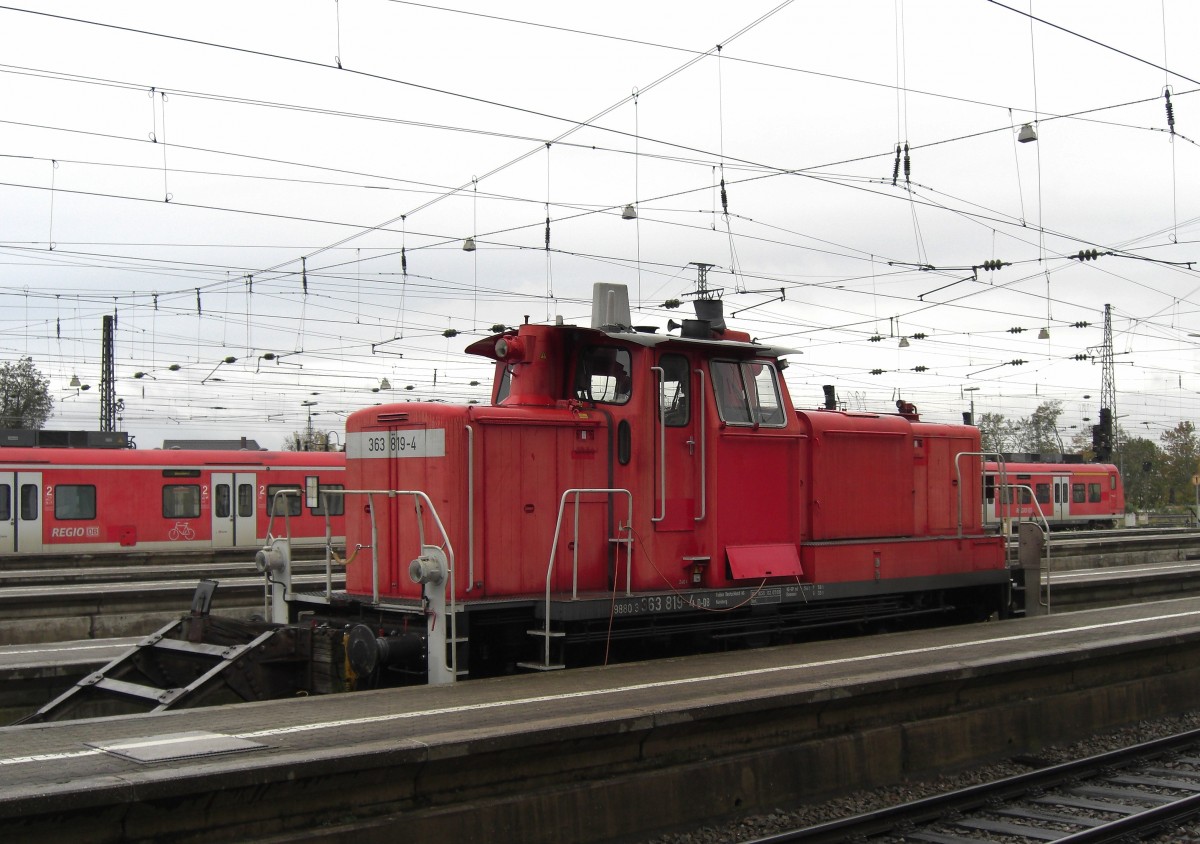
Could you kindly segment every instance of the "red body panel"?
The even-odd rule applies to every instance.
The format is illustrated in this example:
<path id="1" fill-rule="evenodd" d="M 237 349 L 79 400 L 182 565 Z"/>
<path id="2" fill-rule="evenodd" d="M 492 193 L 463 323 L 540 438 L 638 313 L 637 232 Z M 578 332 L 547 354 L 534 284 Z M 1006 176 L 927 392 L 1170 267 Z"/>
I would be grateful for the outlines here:
<path id="1" fill-rule="evenodd" d="M 422 593 L 406 574 L 423 543 L 451 550 L 455 599 L 460 602 L 537 596 L 608 592 L 665 593 L 682 589 L 723 589 L 760 583 L 897 583 L 904 581 L 953 586 L 957 579 L 988 571 L 1006 583 L 1003 540 L 982 535 L 980 433 L 973 427 L 921 423 L 912 415 L 883 415 L 821 410 L 794 411 L 773 357 L 743 341 L 727 346 L 657 335 L 651 338 L 564 326 L 526 326 L 502 339 L 510 360 L 497 366 L 498 381 L 489 408 L 416 403 L 368 408 L 347 419 L 348 487 L 374 490 L 376 545 L 366 502 L 349 503 L 348 546 L 363 548 L 348 568 L 348 592 L 371 596 L 375 588 L 372 553 L 376 554 L 380 598 L 417 599 Z M 426 507 L 418 518 L 414 503 L 422 491 L 442 521 L 440 529 Z M 478 342 L 471 350 L 487 355 L 495 339 Z M 743 389 L 729 389 L 730 373 L 741 373 Z M 624 536 L 631 537 L 632 562 L 627 564 Z M 730 406 L 740 396 L 748 408 Z"/>

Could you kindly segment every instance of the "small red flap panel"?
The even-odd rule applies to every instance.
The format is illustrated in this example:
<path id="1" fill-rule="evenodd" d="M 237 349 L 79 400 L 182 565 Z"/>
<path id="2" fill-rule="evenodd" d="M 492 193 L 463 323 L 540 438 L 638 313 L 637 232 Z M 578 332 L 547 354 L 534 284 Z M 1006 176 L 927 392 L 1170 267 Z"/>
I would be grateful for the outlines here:
<path id="1" fill-rule="evenodd" d="M 799 576 L 804 573 L 795 545 L 790 543 L 768 544 L 727 546 L 727 552 L 733 579 L 758 579 L 783 576 Z"/>

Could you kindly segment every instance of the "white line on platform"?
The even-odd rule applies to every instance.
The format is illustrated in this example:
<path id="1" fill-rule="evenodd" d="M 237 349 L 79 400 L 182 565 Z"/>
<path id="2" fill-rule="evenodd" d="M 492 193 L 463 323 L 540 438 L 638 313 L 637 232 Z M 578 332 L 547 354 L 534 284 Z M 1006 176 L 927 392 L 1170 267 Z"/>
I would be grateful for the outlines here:
<path id="1" fill-rule="evenodd" d="M 236 738 L 249 739 L 396 721 L 440 715 L 499 709 L 558 701 L 674 687 L 838 665 L 870 662 L 898 657 L 940 652 L 978 646 L 1049 638 L 1062 635 L 1200 616 L 1200 609 L 1133 619 L 1125 619 L 1060 630 L 1053 630 L 895 651 L 745 670 L 714 675 L 649 682 L 618 687 L 588 690 L 423 710 L 311 723 L 236 734 Z M 0 766 L 75 758 L 100 754 L 100 749 L 33 755 L 0 759 Z"/>

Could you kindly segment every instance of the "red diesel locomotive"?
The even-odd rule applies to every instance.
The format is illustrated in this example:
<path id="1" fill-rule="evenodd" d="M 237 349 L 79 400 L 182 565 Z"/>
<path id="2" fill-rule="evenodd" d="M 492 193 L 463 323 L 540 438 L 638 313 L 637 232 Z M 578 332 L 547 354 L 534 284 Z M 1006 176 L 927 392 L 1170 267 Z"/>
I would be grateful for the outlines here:
<path id="1" fill-rule="evenodd" d="M 0 560 L 17 555 L 203 551 L 218 549 L 258 550 L 268 539 L 268 528 L 275 537 L 290 533 L 294 544 L 318 546 L 326 544 L 326 517 L 318 499 L 315 507 L 306 506 L 302 493 L 275 497 L 282 490 L 304 491 L 314 483 L 322 489 L 342 489 L 345 459 L 341 453 L 241 451 L 208 451 L 63 448 L 1 448 L 0 453 Z M 328 495 L 332 541 L 340 544 L 344 537 L 343 498 Z"/>
<path id="2" fill-rule="evenodd" d="M 391 404 L 358 411 L 347 421 L 347 591 L 292 595 L 282 552 L 265 550 L 258 563 L 292 599 L 275 605 L 313 629 L 346 630 L 347 657 L 362 686 L 550 669 L 631 655 L 646 642 L 680 641 L 690 649 L 779 641 L 816 626 L 914 618 L 978 619 L 1008 612 L 1010 585 L 1003 537 L 984 532 L 979 430 L 970 426 L 923 423 L 909 405 L 894 414 L 795 409 L 781 374 L 789 349 L 761 344 L 725 325 L 717 299 L 702 299 L 678 336 L 632 326 L 625 287 L 596 285 L 591 326 L 528 324 L 472 344 L 467 351 L 496 361 L 491 405 Z"/>
<path id="3" fill-rule="evenodd" d="M 1004 473 L 1007 478 L 1007 489 L 998 463 L 987 462 L 985 472 L 985 524 L 998 527 L 1005 518 L 1013 522 L 1020 520 L 1046 524 L 1050 529 L 1077 528 L 1113 528 L 1122 525 L 1125 511 L 1124 491 L 1118 468 L 1112 464 L 1004 462 Z"/>

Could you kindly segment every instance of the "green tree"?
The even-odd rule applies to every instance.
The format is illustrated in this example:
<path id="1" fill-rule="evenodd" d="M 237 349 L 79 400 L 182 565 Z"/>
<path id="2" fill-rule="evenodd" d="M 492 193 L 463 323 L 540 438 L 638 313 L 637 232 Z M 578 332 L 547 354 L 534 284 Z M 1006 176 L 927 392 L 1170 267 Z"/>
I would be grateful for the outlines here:
<path id="1" fill-rule="evenodd" d="M 11 429 L 38 430 L 42 428 L 53 413 L 53 398 L 49 392 L 49 379 L 34 366 L 32 358 L 26 357 L 13 362 L 0 363 L 0 427 Z"/>
<path id="2" fill-rule="evenodd" d="M 1142 438 L 1134 438 L 1122 442 L 1122 476 L 1125 490 L 1127 510 L 1150 510 L 1158 508 L 1163 504 L 1166 486 L 1163 473 L 1164 457 L 1163 451 L 1153 441 Z"/>
<path id="3" fill-rule="evenodd" d="M 1004 452 L 1006 439 L 1006 420 L 1002 414 L 992 413 L 982 413 L 977 420 L 977 426 L 980 430 L 982 443 L 981 450 L 988 453 Z"/>
<path id="4" fill-rule="evenodd" d="M 1020 420 L 1013 426 L 1014 438 L 1014 450 L 1039 454 L 1052 454 L 1061 453 L 1064 449 L 1057 430 L 1057 424 L 1062 412 L 1062 402 L 1056 399 L 1040 404 L 1031 415 Z"/>
<path id="5" fill-rule="evenodd" d="M 1195 505 L 1195 491 L 1191 483 L 1191 477 L 1199 471 L 1200 444 L 1194 424 L 1189 421 L 1182 421 L 1172 429 L 1165 432 L 1160 437 L 1163 455 L 1163 469 L 1162 474 L 1165 485 L 1165 503 L 1177 505 Z"/>

